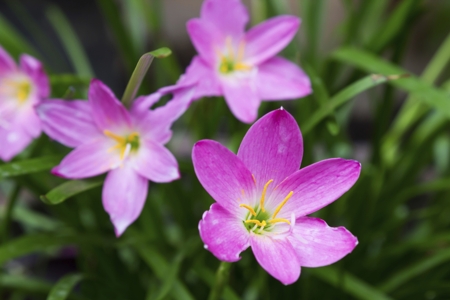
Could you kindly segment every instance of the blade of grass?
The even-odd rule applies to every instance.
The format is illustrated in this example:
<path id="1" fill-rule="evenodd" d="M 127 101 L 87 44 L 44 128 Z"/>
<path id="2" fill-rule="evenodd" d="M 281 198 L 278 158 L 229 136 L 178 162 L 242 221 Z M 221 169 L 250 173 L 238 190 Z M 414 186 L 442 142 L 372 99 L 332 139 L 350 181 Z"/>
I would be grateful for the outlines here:
<path id="1" fill-rule="evenodd" d="M 16 176 L 35 173 L 49 170 L 55 166 L 61 161 L 62 157 L 61 155 L 55 155 L 51 156 L 46 156 L 38 158 L 28 159 L 20 161 L 7 163 L 0 166 L 0 179 L 2 179 Z"/>
<path id="2" fill-rule="evenodd" d="M 62 43 L 65 49 L 71 60 L 72 65 L 78 75 L 90 77 L 94 77 L 94 73 L 91 67 L 88 59 L 85 53 L 81 43 L 78 38 L 75 32 L 71 26 L 68 20 L 64 14 L 58 7 L 54 6 L 50 6 L 46 11 L 46 15 L 49 21 L 52 25 L 54 29 Z"/>
<path id="3" fill-rule="evenodd" d="M 393 291 L 397 288 L 404 284 L 415 277 L 423 274 L 436 266 L 446 263 L 450 260 L 450 250 L 446 250 L 437 253 L 420 261 L 397 272 L 378 287 L 385 292 L 389 292 Z"/>
<path id="4" fill-rule="evenodd" d="M 16 57 L 22 53 L 27 53 L 34 56 L 39 58 L 40 56 L 36 49 L 29 44 L 25 38 L 24 39 L 20 33 L 12 26 L 2 14 L 0 14 L 0 44 Z"/>
<path id="5" fill-rule="evenodd" d="M 387 81 L 391 79 L 395 79 L 398 77 L 393 77 L 376 75 L 372 75 L 364 78 L 358 81 L 347 87 L 341 91 L 331 98 L 327 104 L 322 106 L 317 110 L 313 114 L 301 127 L 304 134 L 308 133 L 310 131 L 321 121 L 333 112 L 337 108 L 345 103 L 350 100 L 357 95 L 371 88 Z"/>
<path id="6" fill-rule="evenodd" d="M 349 294 L 358 299 L 365 300 L 386 300 L 393 299 L 388 296 L 384 294 L 381 290 L 371 286 L 353 275 L 347 272 L 339 270 L 333 266 L 329 266 L 327 267 L 315 268 L 310 270 L 311 274 L 316 277 L 324 281 L 338 289 L 342 289 Z"/>
<path id="7" fill-rule="evenodd" d="M 84 280 L 84 276 L 80 274 L 68 274 L 62 278 L 54 285 L 49 294 L 47 298 L 47 300 L 63 300 L 67 299 L 75 285 L 79 283 L 83 278 Z"/>
<path id="8" fill-rule="evenodd" d="M 59 204 L 63 202 L 69 198 L 81 193 L 100 186 L 103 184 L 103 178 L 95 178 L 97 179 L 76 180 L 68 181 L 64 183 L 53 189 L 45 195 L 42 195 L 40 198 L 43 202 L 49 205 L 54 205 Z"/>

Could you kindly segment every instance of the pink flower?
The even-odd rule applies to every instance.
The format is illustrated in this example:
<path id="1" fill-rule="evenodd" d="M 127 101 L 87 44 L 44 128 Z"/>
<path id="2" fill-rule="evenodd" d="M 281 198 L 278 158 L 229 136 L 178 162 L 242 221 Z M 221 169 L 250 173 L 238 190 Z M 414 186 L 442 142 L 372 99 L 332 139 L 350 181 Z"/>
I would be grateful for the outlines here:
<path id="1" fill-rule="evenodd" d="M 360 173 L 360 162 L 337 158 L 324 160 L 299 170 L 303 151 L 303 146 L 301 132 L 294 118 L 282 108 L 264 116 L 251 127 L 244 138 L 236 155 L 217 142 L 209 140 L 203 140 L 194 145 L 192 157 L 195 171 L 201 184 L 216 202 L 204 215 L 199 224 L 200 235 L 207 249 L 222 261 L 232 262 L 240 260 L 240 253 L 250 246 L 259 264 L 270 274 L 284 284 L 291 284 L 299 278 L 301 266 L 310 267 L 324 266 L 337 261 L 352 251 L 359 241 L 345 227 L 331 228 L 323 220 L 306 216 L 334 201 L 347 191 L 356 181 Z"/>
<path id="2" fill-rule="evenodd" d="M 224 96 L 233 114 L 242 122 L 251 123 L 257 118 L 258 109 L 262 100 L 275 100 L 294 99 L 305 96 L 311 93 L 310 81 L 303 71 L 295 64 L 283 58 L 274 56 L 279 52 L 292 40 L 300 24 L 299 18 L 292 16 L 281 16 L 270 19 L 252 28 L 248 32 L 244 31 L 249 18 L 246 8 L 239 0 L 205 0 L 202 7 L 200 19 L 191 19 L 187 24 L 187 29 L 193 43 L 199 54 L 192 61 L 185 74 L 180 79 L 179 83 L 192 83 L 197 85 L 194 100 L 206 96 Z"/>
<path id="3" fill-rule="evenodd" d="M 142 209 L 147 196 L 148 180 L 159 183 L 172 181 L 179 178 L 178 166 L 175 158 L 164 145 L 170 140 L 172 133 L 170 129 L 173 122 L 186 110 L 191 97 L 189 88 L 167 87 L 154 94 L 137 98 L 129 111 L 117 100 L 112 91 L 99 80 L 94 79 L 91 83 L 87 101 L 79 100 L 74 101 L 52 100 L 44 101 L 37 109 L 43 125 L 44 132 L 52 138 L 69 147 L 75 147 L 52 171 L 53 174 L 66 178 L 77 179 L 95 176 L 108 172 L 103 188 L 103 206 L 109 214 L 117 235 L 120 236 L 130 224 L 136 220 Z M 177 97 L 164 106 L 151 110 L 147 109 L 158 101 L 161 95 L 177 90 Z"/>
<path id="4" fill-rule="evenodd" d="M 18 67 L 9 54 L 0 46 L 0 160 L 8 161 L 23 150 L 32 140 L 40 135 L 41 131 L 41 125 L 34 108 L 40 101 L 49 96 L 49 85 L 47 77 L 40 62 L 34 58 L 25 54 L 20 56 L 20 64 Z"/>

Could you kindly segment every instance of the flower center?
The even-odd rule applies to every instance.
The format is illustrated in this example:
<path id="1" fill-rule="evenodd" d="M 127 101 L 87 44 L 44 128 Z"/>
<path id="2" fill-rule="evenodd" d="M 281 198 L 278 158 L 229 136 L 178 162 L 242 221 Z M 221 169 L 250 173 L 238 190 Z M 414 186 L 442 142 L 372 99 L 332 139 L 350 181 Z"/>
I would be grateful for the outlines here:
<path id="1" fill-rule="evenodd" d="M 120 155 L 120 159 L 122 160 L 126 158 L 130 152 L 134 152 L 138 150 L 140 145 L 139 133 L 134 132 L 124 137 L 122 136 L 117 135 L 108 130 L 104 130 L 104 134 L 109 137 L 116 141 L 117 143 L 116 145 L 108 149 L 108 152 L 119 151 Z"/>
<path id="2" fill-rule="evenodd" d="M 0 86 L 0 96 L 6 98 L 15 99 L 20 103 L 18 104 L 23 104 L 28 99 L 30 95 L 32 90 L 32 86 L 30 82 L 26 79 L 22 78 L 18 79 L 19 78 L 7 78 L 1 80 L 2 84 Z"/>
<path id="3" fill-rule="evenodd" d="M 229 74 L 235 71 L 247 71 L 251 70 L 251 66 L 247 65 L 242 62 L 244 57 L 245 49 L 245 41 L 240 41 L 238 49 L 236 54 L 232 41 L 231 37 L 226 37 L 226 49 L 225 54 L 218 52 L 220 59 L 219 69 L 220 73 L 225 74 Z"/>
<path id="4" fill-rule="evenodd" d="M 277 207 L 273 213 L 267 212 L 264 206 L 267 189 L 269 185 L 274 181 L 271 178 L 264 186 L 260 200 L 258 205 L 252 207 L 246 204 L 240 204 L 240 207 L 246 208 L 249 212 L 243 222 L 247 229 L 247 230 L 258 234 L 262 234 L 264 232 L 270 232 L 276 225 L 280 223 L 284 223 L 291 224 L 289 220 L 282 218 L 276 218 L 278 214 L 283 207 L 292 196 L 294 191 L 290 191 L 289 193 Z"/>

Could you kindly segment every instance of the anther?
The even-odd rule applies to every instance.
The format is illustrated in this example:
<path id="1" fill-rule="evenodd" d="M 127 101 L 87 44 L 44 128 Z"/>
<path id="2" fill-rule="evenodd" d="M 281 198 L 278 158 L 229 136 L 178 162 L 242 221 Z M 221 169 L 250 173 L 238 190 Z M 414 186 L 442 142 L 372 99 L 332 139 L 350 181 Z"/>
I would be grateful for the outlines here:
<path id="1" fill-rule="evenodd" d="M 292 196 L 293 195 L 293 191 L 291 191 L 280 204 L 277 208 L 272 217 L 272 219 L 275 219 L 276 216 L 282 208 L 286 203 Z"/>
<path id="2" fill-rule="evenodd" d="M 278 219 L 273 219 L 269 220 L 269 223 L 273 224 L 276 223 L 284 222 L 290 225 L 291 224 L 290 221 L 289 221 L 286 219 L 280 218 L 276 218 Z"/>
<path id="3" fill-rule="evenodd" d="M 249 210 L 252 215 L 255 216 L 257 215 L 253 208 L 248 205 L 244 204 L 241 204 L 238 206 L 243 207 Z"/>
<path id="4" fill-rule="evenodd" d="M 262 194 L 260 201 L 260 205 L 262 212 L 265 212 L 264 205 L 265 197 L 267 189 L 269 184 L 273 182 L 273 179 L 270 179 L 264 186 Z"/>

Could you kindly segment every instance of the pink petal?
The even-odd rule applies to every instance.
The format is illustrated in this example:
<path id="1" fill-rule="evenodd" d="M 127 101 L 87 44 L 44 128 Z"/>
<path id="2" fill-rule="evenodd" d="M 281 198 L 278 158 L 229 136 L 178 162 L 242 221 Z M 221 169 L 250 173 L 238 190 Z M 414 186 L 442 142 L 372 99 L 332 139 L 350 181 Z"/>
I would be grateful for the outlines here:
<path id="1" fill-rule="evenodd" d="M 138 152 L 133 162 L 133 167 L 137 173 L 151 181 L 162 183 L 163 182 L 170 182 L 177 179 L 180 177 L 178 169 L 178 165 L 176 159 L 168 149 L 161 145 L 150 140 L 141 140 Z"/>
<path id="2" fill-rule="evenodd" d="M 41 119 L 44 132 L 51 138 L 69 147 L 75 147 L 88 142 L 101 136 L 102 134 L 96 126 L 93 120 L 91 106 L 88 101 L 78 100 L 74 101 L 54 100 L 45 100 L 37 108 L 38 115 Z"/>
<path id="3" fill-rule="evenodd" d="M 280 109 L 271 112 L 262 117 L 254 124 L 250 128 L 242 141 L 237 155 L 256 178 L 257 185 L 260 190 L 271 178 L 275 181 L 270 184 L 273 189 L 282 181 L 300 168 L 303 152 L 303 145 L 301 132 L 294 118 L 285 109 Z"/>
<path id="4" fill-rule="evenodd" d="M 20 64 L 22 71 L 26 74 L 32 79 L 37 90 L 37 94 L 40 99 L 45 98 L 49 96 L 50 92 L 50 87 L 48 78 L 40 61 L 31 56 L 24 54 L 20 58 Z"/>
<path id="5" fill-rule="evenodd" d="M 274 57 L 258 65 L 258 72 L 256 78 L 256 86 L 260 98 L 264 100 L 281 100 L 294 99 L 306 96 L 312 92 L 310 81 L 307 75 L 295 64 L 281 57 Z"/>
<path id="6" fill-rule="evenodd" d="M 350 233 L 345 227 L 336 227 L 338 228 L 329 227 L 325 221 L 317 218 L 302 217 L 297 220 L 291 235 L 288 238 L 295 250 L 299 259 L 301 266 L 310 267 L 319 267 L 331 264 L 341 259 L 352 251 L 358 243 L 357 238 Z"/>
<path id="7" fill-rule="evenodd" d="M 246 57 L 245 62 L 251 65 L 257 65 L 274 56 L 288 45 L 295 35 L 300 25 L 300 21 L 298 17 L 284 15 L 272 18 L 250 29 L 247 33 L 245 39 L 247 44 L 246 49 Z"/>
<path id="8" fill-rule="evenodd" d="M 144 178 L 136 173 L 130 166 L 125 165 L 109 172 L 104 183 L 102 195 L 103 205 L 106 211 L 110 216 L 112 222 L 115 228 L 116 236 L 119 237 L 126 229 L 126 228 L 136 220 L 142 211 L 147 196 L 148 188 L 148 181 Z"/>
<path id="9" fill-rule="evenodd" d="M 15 125 L 13 126 L 19 126 L 29 135 L 33 138 L 37 137 L 41 134 L 42 128 L 41 121 L 38 116 L 33 106 L 24 107 L 19 110 L 17 111 Z"/>
<path id="10" fill-rule="evenodd" d="M 236 118 L 245 123 L 251 123 L 256 120 L 258 113 L 258 109 L 260 105 L 260 99 L 256 90 L 254 86 L 249 80 L 245 79 L 239 81 L 236 77 L 235 81 L 233 77 L 233 80 L 222 81 L 222 86 L 225 99 L 230 109 Z"/>
<path id="11" fill-rule="evenodd" d="M 291 284 L 298 280 L 301 271 L 299 260 L 294 249 L 287 239 L 276 239 L 266 236 L 253 234 L 250 239 L 252 250 L 259 264 L 272 276 L 281 282 L 286 285 Z"/>
<path id="12" fill-rule="evenodd" d="M 131 124 L 131 120 L 127 110 L 115 96 L 111 90 L 99 80 L 93 79 L 90 85 L 88 98 L 91 105 L 94 120 L 100 130 L 109 130 L 115 132 L 124 128 L 130 128 Z"/>
<path id="13" fill-rule="evenodd" d="M 4 161 L 8 161 L 21 152 L 30 144 L 33 139 L 29 134 L 27 134 L 23 128 L 19 126 L 12 126 L 8 129 L 0 127 L 0 158 Z"/>
<path id="14" fill-rule="evenodd" d="M 142 101 L 131 109 L 131 116 L 136 129 L 139 131 L 142 137 L 149 139 L 161 144 L 167 143 L 170 139 L 172 135 L 170 128 L 175 121 L 186 111 L 190 104 L 195 90 L 194 86 L 189 86 L 185 87 L 181 86 L 174 86 L 170 89 L 163 89 L 152 95 L 156 95 L 158 99 L 168 93 L 173 93 L 173 98 L 166 105 L 159 107 L 154 110 L 149 110 L 143 105 L 149 103 L 149 101 Z M 151 94 L 147 99 L 151 99 Z"/>
<path id="15" fill-rule="evenodd" d="M 347 160 L 339 158 L 334 158 L 321 161 L 295 172 L 279 185 L 276 191 L 277 196 L 271 198 L 281 201 L 293 190 L 293 195 L 283 207 L 278 216 L 281 218 L 289 217 L 293 213 L 298 218 L 312 213 L 331 203 L 337 199 L 350 189 L 359 177 L 361 166 L 359 162 L 352 160 Z M 274 207 L 279 203 L 270 203 Z"/>
<path id="16" fill-rule="evenodd" d="M 201 19 L 204 20 L 217 28 L 221 32 L 226 35 L 235 36 L 239 36 L 243 34 L 247 23 L 249 19 L 249 16 L 246 7 L 242 4 L 240 0 L 229 0 L 225 1 L 221 0 L 205 0 L 202 6 L 201 13 Z"/>
<path id="17" fill-rule="evenodd" d="M 238 206 L 242 203 L 252 205 L 254 200 L 253 194 L 254 186 L 251 173 L 237 156 L 219 143 L 211 140 L 201 140 L 194 145 L 192 157 L 195 172 L 201 184 L 214 200 L 219 203 L 222 207 L 235 216 L 243 218 L 248 211 Z"/>
<path id="18" fill-rule="evenodd" d="M 216 73 L 212 66 L 210 66 L 199 56 L 195 56 L 188 67 L 185 74 L 181 76 L 176 85 L 196 84 L 196 89 L 194 94 L 193 99 L 198 99 L 205 96 L 222 96 L 222 89 Z"/>
<path id="19" fill-rule="evenodd" d="M 77 179 L 90 177 L 102 174 L 113 168 L 117 167 L 120 163 L 119 156 L 109 152 L 108 149 L 114 146 L 115 143 L 106 138 L 101 138 L 79 146 L 72 151 L 62 160 L 60 164 L 52 169 L 52 174 L 66 178 Z"/>
<path id="20" fill-rule="evenodd" d="M 249 247 L 249 234 L 247 230 L 240 219 L 233 215 L 216 203 L 211 205 L 210 210 L 205 212 L 202 219 L 199 223 L 199 230 L 201 238 L 205 245 L 205 248 L 215 255 L 220 260 L 228 262 L 234 262 L 240 260 L 240 253 Z"/>
<path id="21" fill-rule="evenodd" d="M 2 75 L 9 72 L 14 71 L 17 69 L 15 62 L 11 56 L 0 46 L 0 75 Z"/>
<path id="22" fill-rule="evenodd" d="M 216 51 L 221 48 L 224 44 L 226 37 L 211 24 L 200 19 L 191 19 L 187 24 L 187 30 L 194 46 L 200 55 L 210 67 L 214 67 L 219 57 Z"/>

